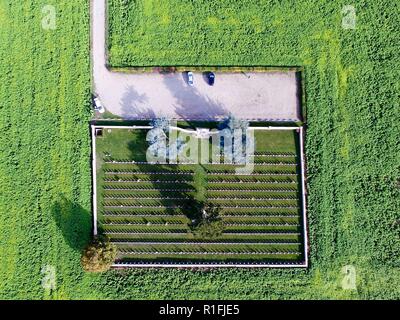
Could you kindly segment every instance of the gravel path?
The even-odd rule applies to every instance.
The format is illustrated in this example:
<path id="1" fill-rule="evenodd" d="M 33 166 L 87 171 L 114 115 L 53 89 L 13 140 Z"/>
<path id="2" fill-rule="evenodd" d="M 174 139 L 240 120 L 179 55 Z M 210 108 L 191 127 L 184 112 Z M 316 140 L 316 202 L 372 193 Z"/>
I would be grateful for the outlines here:
<path id="1" fill-rule="evenodd" d="M 215 86 L 210 87 L 205 80 L 203 74 L 199 73 L 194 74 L 195 87 L 189 87 L 184 76 L 180 73 L 167 75 L 161 75 L 157 73 L 137 74 L 127 74 L 108 71 L 106 67 L 105 31 L 106 27 L 105 6 L 106 0 L 92 0 L 92 54 L 94 85 L 96 93 L 108 111 L 126 119 L 148 119 L 161 116 L 165 116 L 169 118 L 193 120 L 199 119 L 206 120 L 219 119 L 231 113 L 237 117 L 252 120 L 266 120 L 295 121 L 300 120 L 299 103 L 297 93 L 298 85 L 295 72 L 239 73 L 217 73 Z"/>

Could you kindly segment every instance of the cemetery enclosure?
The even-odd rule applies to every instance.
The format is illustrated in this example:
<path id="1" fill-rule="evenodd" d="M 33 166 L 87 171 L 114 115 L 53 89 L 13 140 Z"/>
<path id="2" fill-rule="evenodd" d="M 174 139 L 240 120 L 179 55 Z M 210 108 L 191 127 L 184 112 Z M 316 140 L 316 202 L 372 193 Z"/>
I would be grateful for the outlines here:
<path id="1" fill-rule="evenodd" d="M 99 233 L 104 233 L 117 245 L 119 253 L 116 265 L 173 265 L 276 266 L 305 266 L 305 228 L 303 219 L 299 130 L 255 130 L 254 171 L 243 175 L 236 175 L 237 165 L 211 162 L 207 164 L 170 163 L 156 164 L 146 162 L 147 143 L 146 139 L 147 129 L 117 128 L 103 128 L 101 136 L 95 137 L 97 180 L 97 226 Z M 200 236 L 190 228 L 194 205 L 199 200 L 219 206 L 223 230 L 221 235 L 211 238 Z"/>

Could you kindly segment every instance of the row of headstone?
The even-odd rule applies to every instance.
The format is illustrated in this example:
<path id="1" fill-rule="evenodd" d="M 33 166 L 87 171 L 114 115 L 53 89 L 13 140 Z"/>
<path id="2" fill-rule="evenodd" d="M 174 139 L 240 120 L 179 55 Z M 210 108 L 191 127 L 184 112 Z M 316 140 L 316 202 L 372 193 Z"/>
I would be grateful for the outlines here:
<path id="1" fill-rule="evenodd" d="M 281 218 L 297 218 L 300 216 L 298 215 L 270 215 L 266 214 L 262 215 L 258 214 L 243 214 L 237 213 L 239 214 L 223 214 L 222 217 L 227 218 Z"/>
<path id="2" fill-rule="evenodd" d="M 237 227 L 241 226 L 246 227 L 250 226 L 255 227 L 270 227 L 268 226 L 275 227 L 297 227 L 301 225 L 297 223 L 272 223 L 274 222 L 268 223 L 247 223 L 239 222 L 237 223 L 226 223 L 223 225 L 230 227 Z"/>
<path id="3" fill-rule="evenodd" d="M 262 252 L 210 252 L 195 252 L 197 251 L 192 252 L 188 251 L 189 252 L 176 252 L 172 251 L 168 252 L 168 251 L 163 252 L 157 251 L 149 251 L 145 252 L 137 251 L 131 252 L 133 251 L 123 251 L 122 250 L 123 254 L 130 255 L 156 255 L 154 254 L 163 255 L 295 255 L 300 254 L 300 252 L 294 251 L 283 252 L 283 251 L 272 252 L 268 251 Z"/>
<path id="4" fill-rule="evenodd" d="M 143 208 L 152 209 L 163 208 L 170 209 L 174 209 L 183 208 L 183 206 L 175 205 L 171 206 L 157 205 L 159 206 L 150 205 L 144 206 L 146 205 L 133 205 L 135 206 L 127 205 L 106 205 L 108 204 L 104 205 L 104 208 L 126 208 L 139 209 Z"/>
<path id="5" fill-rule="evenodd" d="M 286 173 L 280 172 L 268 173 L 252 172 L 254 173 L 244 174 L 240 174 L 240 176 L 296 176 L 299 174 L 295 173 Z M 226 172 L 209 172 L 206 174 L 217 176 L 215 175 L 221 176 L 219 175 L 226 176 L 230 176 L 235 175 L 235 172 L 228 173 Z"/>
<path id="6" fill-rule="evenodd" d="M 133 262 L 125 261 L 120 261 L 116 260 L 118 265 L 131 266 L 150 266 L 155 265 L 153 266 L 164 265 L 174 265 L 172 266 L 178 265 L 184 268 L 203 268 L 204 265 L 210 265 L 218 267 L 219 265 L 242 266 L 261 266 L 259 267 L 274 265 L 296 266 L 300 264 L 299 263 L 283 261 L 277 262 L 245 262 L 241 261 L 233 262 L 217 262 L 213 261 L 205 262 L 196 262 L 198 261 L 190 262 L 163 261 L 162 262 L 144 261 L 137 261 Z"/>
<path id="7" fill-rule="evenodd" d="M 111 186 L 104 186 L 103 189 L 107 191 L 150 191 L 169 192 L 191 192 L 196 190 L 194 189 L 167 189 L 147 188 L 134 188 L 136 187 L 128 188 L 122 188 Z"/>
<path id="8" fill-rule="evenodd" d="M 177 223 L 163 222 L 165 223 L 153 222 L 144 222 L 120 221 L 114 221 L 112 222 L 108 221 L 106 222 L 102 222 L 103 227 L 104 226 L 125 225 L 133 225 L 137 226 L 141 225 L 152 226 L 165 226 L 178 227 L 183 225 L 184 224 L 183 222 Z"/>
<path id="9" fill-rule="evenodd" d="M 141 208 L 177 208 L 177 206 L 173 206 L 173 205 L 169 206 L 162 204 L 164 203 L 160 200 L 156 200 L 152 199 L 150 199 L 155 201 L 151 203 L 143 202 L 145 201 L 150 201 L 148 200 L 139 199 L 131 200 L 125 200 L 128 201 L 133 201 L 130 203 L 122 203 L 120 202 L 124 200 L 123 199 L 119 199 L 120 201 L 113 200 L 109 200 L 105 199 L 103 202 L 104 207 L 109 207 L 130 208 L 136 208 L 134 207 Z M 188 203 L 191 200 L 176 200 Z"/>
<path id="10" fill-rule="evenodd" d="M 118 199 L 127 200 L 186 200 L 193 199 L 190 197 L 142 197 L 139 195 L 135 196 L 137 197 L 133 197 L 130 195 L 105 195 L 103 198 L 106 200 L 120 200 Z M 286 199 L 281 199 L 284 200 Z"/>
<path id="11" fill-rule="evenodd" d="M 302 245 L 298 242 L 280 242 L 279 240 L 267 242 L 243 242 L 239 241 L 235 242 L 174 242 L 170 242 L 166 240 L 161 242 L 155 242 L 149 241 L 151 242 L 135 241 L 127 241 L 127 239 L 114 239 L 109 242 L 116 244 L 137 245 L 174 245 L 176 246 L 185 245 L 239 245 L 247 246 L 248 245 L 277 245 L 277 246 L 284 245 Z"/>
<path id="12" fill-rule="evenodd" d="M 169 196 L 162 197 L 156 196 L 152 197 L 147 195 L 146 196 L 138 194 L 138 195 L 132 197 L 131 193 L 126 195 L 124 194 L 120 194 L 116 195 L 110 194 L 105 194 L 103 198 L 106 200 L 189 200 L 193 197 L 167 197 Z M 268 198 L 262 197 L 264 198 L 249 198 L 244 196 L 238 197 L 233 197 L 226 196 L 222 197 L 208 197 L 208 201 L 299 201 L 299 199 L 295 197 L 287 197 L 281 196 L 283 197 Z"/>
<path id="13" fill-rule="evenodd" d="M 183 208 L 183 206 L 178 205 L 170 206 L 160 205 L 156 206 L 152 205 L 120 205 L 104 204 L 105 209 L 106 208 L 130 208 L 134 209 L 139 208 L 145 208 L 149 209 L 164 208 L 170 209 L 174 208 L 176 209 Z M 285 205 L 273 206 L 261 206 L 237 205 L 235 206 L 223 206 L 223 209 L 298 209 L 298 207 L 296 206 Z"/>
<path id="14" fill-rule="evenodd" d="M 139 161 L 123 160 L 115 161 L 117 160 L 108 160 L 104 162 L 108 164 L 129 164 L 148 165 L 176 165 L 174 166 L 181 165 L 192 165 L 197 163 L 193 161 L 191 162 L 181 162 L 177 163 L 165 162 L 143 162 Z"/>
<path id="15" fill-rule="evenodd" d="M 243 197 L 231 197 L 228 196 L 224 197 L 209 197 L 208 200 L 213 201 L 226 201 L 224 200 L 230 201 L 234 200 L 235 201 L 241 201 L 239 200 L 248 201 L 298 201 L 298 199 L 296 198 L 278 198 L 280 197 L 272 198 L 246 198 L 242 196 Z"/>
<path id="16" fill-rule="evenodd" d="M 250 156 L 254 156 L 269 157 L 297 157 L 297 154 L 288 152 L 278 153 L 276 153 L 260 152 L 257 151 L 253 153 L 255 154 Z"/>
<path id="17" fill-rule="evenodd" d="M 103 234 L 110 235 L 116 235 L 120 234 L 127 235 L 157 235 L 164 234 L 180 236 L 187 235 L 187 232 L 163 232 L 161 233 L 160 231 L 150 232 L 140 232 L 121 230 L 115 230 L 109 231 L 111 230 L 107 230 L 103 232 L 105 233 Z"/>
<path id="18" fill-rule="evenodd" d="M 260 180 L 254 181 L 242 181 L 244 180 L 236 181 L 228 181 L 222 180 L 224 181 L 208 181 L 209 184 L 239 184 L 237 183 L 244 184 L 285 184 L 297 184 L 297 182 L 295 181 L 258 181 Z"/>
<path id="19" fill-rule="evenodd" d="M 237 208 L 256 209 L 267 209 L 265 208 L 281 209 L 285 208 L 292 209 L 296 209 L 299 207 L 295 206 L 288 205 L 270 206 L 259 206 L 241 205 L 238 205 L 234 206 L 223 206 L 224 209 L 233 209 Z"/>
<path id="20" fill-rule="evenodd" d="M 260 268 L 258 267 L 275 266 L 285 266 L 289 267 L 303 265 L 300 263 L 284 261 L 274 262 L 275 261 L 256 262 L 258 261 L 252 262 L 251 261 L 245 262 L 241 261 L 233 262 L 219 262 L 213 261 L 201 262 L 193 261 L 189 262 L 169 261 L 160 261 L 156 262 L 150 261 L 149 262 L 143 261 L 125 261 L 117 260 L 116 262 L 118 266 L 137 267 L 141 267 L 145 266 L 151 268 L 156 268 L 161 265 L 164 266 L 180 266 L 177 268 L 195 268 L 202 269 L 207 268 L 210 266 L 214 267 L 225 266 L 251 267 Z"/>
<path id="21" fill-rule="evenodd" d="M 297 193 L 297 190 L 295 189 L 278 189 L 280 188 L 274 189 L 233 189 L 213 188 L 209 188 L 211 189 L 207 189 L 207 191 L 212 192 L 232 192 L 230 191 L 237 192 L 273 192 L 292 193 Z"/>
<path id="22" fill-rule="evenodd" d="M 296 163 L 291 163 L 279 162 L 273 163 L 275 162 L 254 162 L 256 163 L 252 163 L 256 166 L 298 166 L 298 164 Z"/>
<path id="23" fill-rule="evenodd" d="M 115 170 L 113 171 L 105 171 L 105 174 L 109 175 L 113 174 L 114 175 L 194 175 L 194 173 L 192 172 L 152 172 L 132 171 L 124 171 L 120 170 L 116 171 Z"/>
<path id="24" fill-rule="evenodd" d="M 244 230 L 240 232 L 238 231 L 224 231 L 224 234 L 229 235 L 290 235 L 288 234 L 293 235 L 299 236 L 302 234 L 298 232 L 289 231 L 291 230 L 285 231 L 283 230 L 278 232 L 274 231 L 269 232 L 264 231 L 260 232 L 246 232 L 246 230 Z"/>
<path id="25" fill-rule="evenodd" d="M 157 212 L 145 211 L 145 213 L 141 212 L 141 213 L 134 212 L 119 211 L 121 212 L 115 211 L 105 211 L 104 210 L 103 215 L 107 217 L 136 217 L 140 218 L 153 217 L 158 217 L 162 218 L 169 217 L 178 217 L 182 218 L 186 216 L 181 213 L 177 212 L 178 213 L 173 213 L 169 212 L 166 214 L 160 214 L 160 212 Z"/>
<path id="26" fill-rule="evenodd" d="M 104 179 L 104 182 L 109 183 L 145 183 L 154 184 L 158 183 L 163 184 L 173 184 L 184 183 L 182 184 L 190 183 L 193 181 L 191 180 L 156 180 L 136 179 L 120 179 L 116 180 L 110 179 Z"/>

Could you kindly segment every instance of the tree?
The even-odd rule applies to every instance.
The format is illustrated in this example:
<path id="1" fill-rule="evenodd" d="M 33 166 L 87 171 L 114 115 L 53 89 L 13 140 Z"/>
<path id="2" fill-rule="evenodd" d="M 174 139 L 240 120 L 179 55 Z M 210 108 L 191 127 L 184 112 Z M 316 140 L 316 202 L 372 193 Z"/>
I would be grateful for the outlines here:
<path id="1" fill-rule="evenodd" d="M 150 125 L 154 127 L 154 129 L 157 128 L 162 129 L 166 134 L 169 130 L 169 126 L 170 128 L 171 123 L 169 119 L 165 117 L 159 117 L 161 118 L 156 118 L 152 120 L 151 119 Z"/>
<path id="2" fill-rule="evenodd" d="M 116 258 L 117 250 L 116 246 L 110 242 L 107 237 L 96 237 L 84 250 L 81 257 L 81 264 L 84 270 L 88 272 L 103 272 L 109 270 L 111 266 L 114 262 Z"/>
<path id="3" fill-rule="evenodd" d="M 234 116 L 232 115 L 231 114 L 227 120 L 227 127 L 231 129 L 232 131 L 237 130 L 241 130 L 246 132 L 250 124 L 248 120 L 242 119 L 238 119 Z"/>
<path id="4" fill-rule="evenodd" d="M 147 134 L 146 140 L 149 142 L 149 148 L 147 154 L 147 162 L 157 162 L 161 163 L 165 162 L 169 160 L 175 163 L 179 157 L 183 157 L 183 153 L 185 150 L 187 144 L 185 140 L 178 136 L 176 139 L 170 139 L 169 135 L 168 135 L 171 123 L 166 117 L 159 118 L 153 119 L 150 123 L 153 128 Z"/>
<path id="5" fill-rule="evenodd" d="M 167 150 L 167 158 L 172 161 L 175 162 L 179 159 L 184 159 L 184 152 L 186 149 L 187 144 L 185 140 L 178 136 L 176 140 L 169 143 L 169 147 Z"/>
<path id="6" fill-rule="evenodd" d="M 146 153 L 146 158 L 148 162 L 162 163 L 166 162 L 167 158 L 167 154 L 168 136 L 167 134 L 169 130 L 170 122 L 167 118 L 163 117 L 154 119 L 150 123 L 150 125 L 153 126 L 153 129 L 149 130 L 147 134 L 146 139 L 149 143 L 149 147 Z"/>
<path id="7" fill-rule="evenodd" d="M 254 150 L 255 143 L 254 138 L 248 137 L 248 130 L 250 123 L 248 120 L 243 119 L 239 119 L 232 115 L 231 115 L 222 123 L 222 128 L 225 132 L 225 137 L 231 137 L 231 143 L 227 144 L 224 139 L 224 154 L 228 161 L 238 165 L 246 164 L 247 158 L 247 150 Z M 228 134 L 230 131 L 230 135 Z"/>
<path id="8" fill-rule="evenodd" d="M 206 239 L 213 239 L 221 236 L 223 232 L 224 228 L 224 224 L 222 220 L 219 215 L 221 210 L 220 206 L 210 203 L 200 203 L 196 209 L 196 214 L 197 218 L 192 225 L 192 229 L 195 235 L 201 238 Z"/>
<path id="9" fill-rule="evenodd" d="M 220 219 L 219 215 L 221 210 L 221 207 L 212 203 L 207 203 L 203 205 L 201 210 L 202 210 L 201 214 L 204 221 L 211 222 L 219 221 Z"/>
<path id="10" fill-rule="evenodd" d="M 151 145 L 156 143 L 159 141 L 166 143 L 167 139 L 167 136 L 165 132 L 162 128 L 159 128 L 155 127 L 155 128 L 149 131 L 148 131 L 146 139 L 149 143 Z"/>
<path id="11" fill-rule="evenodd" d="M 195 234 L 199 237 L 203 239 L 213 239 L 217 238 L 221 236 L 224 230 L 224 225 L 222 221 L 215 221 L 213 222 L 201 222 L 197 227 L 195 231 Z"/>

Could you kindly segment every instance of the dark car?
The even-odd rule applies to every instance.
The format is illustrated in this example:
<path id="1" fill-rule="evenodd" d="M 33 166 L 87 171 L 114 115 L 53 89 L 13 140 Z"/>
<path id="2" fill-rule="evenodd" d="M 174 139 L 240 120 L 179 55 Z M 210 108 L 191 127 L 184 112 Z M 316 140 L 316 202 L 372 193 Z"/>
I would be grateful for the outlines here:
<path id="1" fill-rule="evenodd" d="M 213 72 L 209 72 L 207 75 L 208 83 L 211 86 L 213 86 L 215 82 L 215 74 Z"/>

